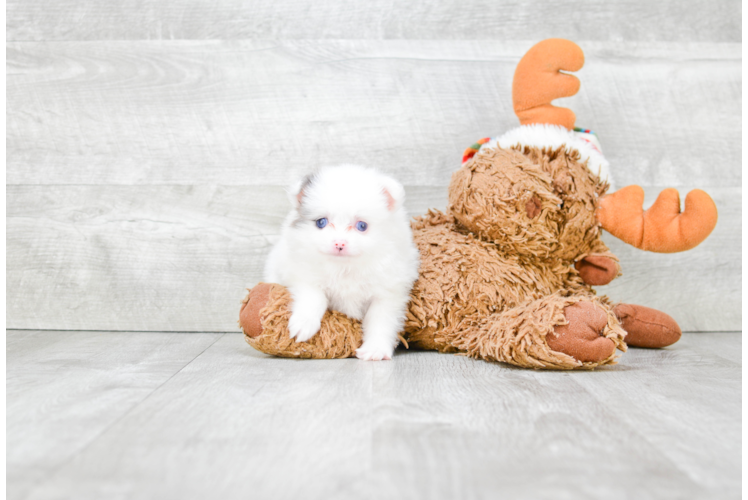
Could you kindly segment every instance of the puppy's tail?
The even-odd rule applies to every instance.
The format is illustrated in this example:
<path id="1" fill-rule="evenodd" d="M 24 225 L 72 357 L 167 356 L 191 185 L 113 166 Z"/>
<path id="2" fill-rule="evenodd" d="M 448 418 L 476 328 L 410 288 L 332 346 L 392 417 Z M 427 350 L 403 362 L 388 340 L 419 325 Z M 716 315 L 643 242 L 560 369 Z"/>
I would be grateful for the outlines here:
<path id="1" fill-rule="evenodd" d="M 557 98 L 574 96 L 580 88 L 580 81 L 574 76 L 561 71 L 578 71 L 584 65 L 584 55 L 580 47 L 568 40 L 555 38 L 539 42 L 526 53 L 518 64 L 514 75 L 512 93 L 514 110 L 522 125 L 533 124 L 551 124 L 563 126 L 570 130 L 574 128 L 575 114 L 570 109 L 553 106 L 550 101 Z"/>

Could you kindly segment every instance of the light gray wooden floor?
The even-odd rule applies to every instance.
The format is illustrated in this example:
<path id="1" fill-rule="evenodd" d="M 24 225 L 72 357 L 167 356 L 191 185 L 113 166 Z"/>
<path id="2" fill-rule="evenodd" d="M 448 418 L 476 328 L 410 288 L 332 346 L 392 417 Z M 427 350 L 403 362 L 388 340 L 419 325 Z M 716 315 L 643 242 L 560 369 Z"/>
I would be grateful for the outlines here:
<path id="1" fill-rule="evenodd" d="M 741 337 L 739 333 L 686 334 L 679 343 L 665 350 L 630 349 L 617 366 L 593 372 L 539 372 L 430 352 L 399 352 L 392 363 L 366 363 L 356 360 L 300 361 L 271 358 L 246 345 L 241 334 L 9 331 L 7 339 L 7 490 L 9 499 L 92 499 L 291 498 L 516 499 L 739 498 L 741 483 Z"/>

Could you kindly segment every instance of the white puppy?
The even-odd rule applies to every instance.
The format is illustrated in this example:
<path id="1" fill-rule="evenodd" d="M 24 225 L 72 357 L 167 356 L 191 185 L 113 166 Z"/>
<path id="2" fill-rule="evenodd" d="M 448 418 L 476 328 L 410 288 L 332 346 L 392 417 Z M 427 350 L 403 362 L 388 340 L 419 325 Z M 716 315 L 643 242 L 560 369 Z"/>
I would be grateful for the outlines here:
<path id="1" fill-rule="evenodd" d="M 419 256 L 403 206 L 404 189 L 395 179 L 368 168 L 350 165 L 323 168 L 295 185 L 289 192 L 294 207 L 284 222 L 280 239 L 269 254 L 265 270 L 265 280 L 287 286 L 293 298 L 292 313 L 289 324 L 290 336 L 299 342 L 308 340 L 319 331 L 322 316 L 328 308 L 362 321 L 364 342 L 356 352 L 358 358 L 366 360 L 382 360 L 391 358 L 403 325 L 411 288 L 418 275 Z"/>

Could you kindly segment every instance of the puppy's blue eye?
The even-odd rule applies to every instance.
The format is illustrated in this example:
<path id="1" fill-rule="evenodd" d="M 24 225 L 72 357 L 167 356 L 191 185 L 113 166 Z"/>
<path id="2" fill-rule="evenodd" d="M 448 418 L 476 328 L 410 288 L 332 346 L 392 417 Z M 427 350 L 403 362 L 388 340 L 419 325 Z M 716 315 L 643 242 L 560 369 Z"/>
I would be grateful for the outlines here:
<path id="1" fill-rule="evenodd" d="M 325 227 L 326 226 L 328 222 L 327 218 L 320 218 L 315 221 L 317 227 L 321 229 Z"/>
<path id="2" fill-rule="evenodd" d="M 362 221 L 358 221 L 356 224 L 356 229 L 361 232 L 365 232 L 368 226 L 368 225 L 366 222 Z"/>

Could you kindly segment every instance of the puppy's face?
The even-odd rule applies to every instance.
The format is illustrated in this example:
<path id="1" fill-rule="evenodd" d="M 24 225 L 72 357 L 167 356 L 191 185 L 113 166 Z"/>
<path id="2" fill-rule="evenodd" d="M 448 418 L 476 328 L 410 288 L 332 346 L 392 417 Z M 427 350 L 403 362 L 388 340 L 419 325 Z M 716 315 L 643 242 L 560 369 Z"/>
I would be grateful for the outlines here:
<path id="1" fill-rule="evenodd" d="M 391 191 L 400 196 L 403 187 L 390 185 L 394 180 L 369 169 L 353 166 L 342 166 L 323 169 L 303 181 L 295 195 L 298 217 L 292 225 L 304 246 L 310 246 L 323 254 L 336 258 L 350 258 L 363 256 L 377 250 L 386 240 L 398 203 Z"/>

